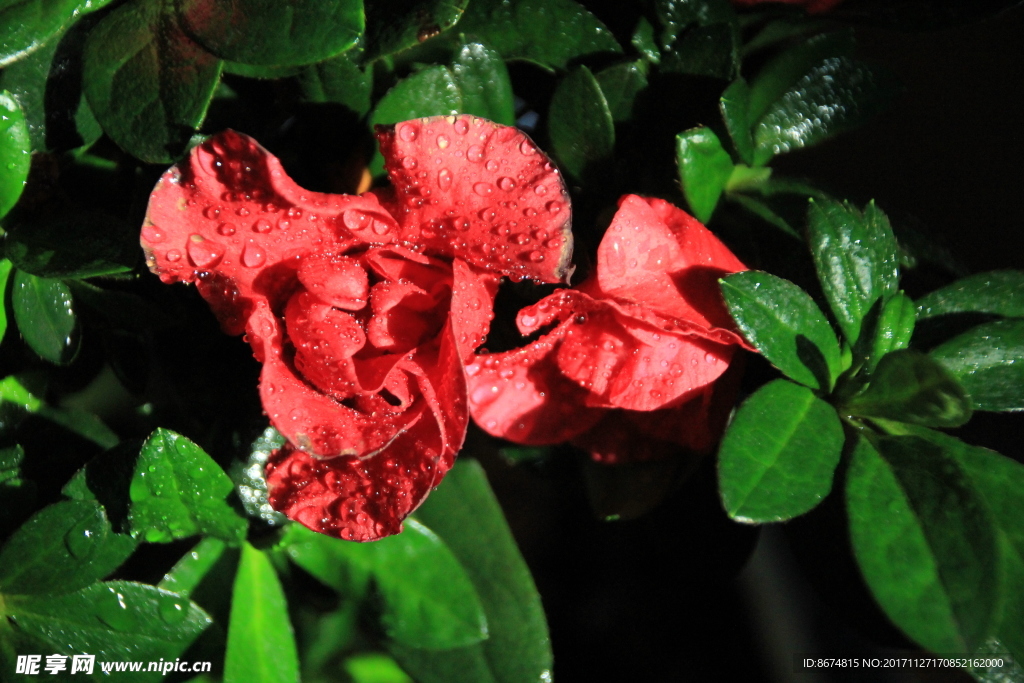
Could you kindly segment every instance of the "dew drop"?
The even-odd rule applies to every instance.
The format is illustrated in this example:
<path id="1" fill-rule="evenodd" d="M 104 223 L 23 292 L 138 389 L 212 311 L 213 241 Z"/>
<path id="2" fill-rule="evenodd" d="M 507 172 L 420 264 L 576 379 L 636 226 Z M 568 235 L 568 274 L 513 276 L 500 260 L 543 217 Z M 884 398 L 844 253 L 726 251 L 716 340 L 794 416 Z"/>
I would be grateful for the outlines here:
<path id="1" fill-rule="evenodd" d="M 407 123 L 400 127 L 399 132 L 401 139 L 407 142 L 410 142 L 416 139 L 417 133 L 415 126 Z"/>
<path id="2" fill-rule="evenodd" d="M 176 262 L 181 259 L 182 253 L 178 250 L 174 249 L 170 250 L 166 253 L 166 259 L 171 262 Z"/>
<path id="3" fill-rule="evenodd" d="M 443 168 L 438 171 L 438 187 L 442 190 L 447 190 L 452 186 L 453 178 L 451 171 L 447 168 Z"/>
<path id="4" fill-rule="evenodd" d="M 511 192 L 516 186 L 516 182 L 511 178 L 507 177 L 503 177 L 498 180 L 498 185 L 500 189 L 506 192 Z"/>
<path id="5" fill-rule="evenodd" d="M 449 146 L 450 142 L 449 138 L 444 135 L 439 135 L 436 140 L 436 143 L 439 149 L 444 150 Z"/>
<path id="6" fill-rule="evenodd" d="M 529 140 L 523 140 L 519 146 L 520 152 L 524 155 L 528 156 L 532 155 L 536 153 L 536 149 Z"/>
<path id="7" fill-rule="evenodd" d="M 372 227 L 374 233 L 378 235 L 383 235 L 389 232 L 390 226 L 386 222 L 379 220 L 373 220 Z"/>
<path id="8" fill-rule="evenodd" d="M 484 150 L 482 146 L 478 145 L 471 145 L 468 149 L 466 155 L 467 160 L 474 163 L 482 161 L 484 154 Z"/>
<path id="9" fill-rule="evenodd" d="M 546 185 L 539 184 L 534 187 L 534 191 L 536 195 L 541 196 L 545 195 L 548 191 Z"/>
<path id="10" fill-rule="evenodd" d="M 558 213 L 562 208 L 561 202 L 555 201 L 551 201 L 546 204 L 546 209 L 551 213 Z"/>
<path id="11" fill-rule="evenodd" d="M 497 215 L 495 210 L 492 208 L 485 208 L 479 212 L 479 217 L 483 220 L 489 222 L 493 222 L 496 218 Z"/>
<path id="12" fill-rule="evenodd" d="M 493 187 L 488 183 L 480 182 L 473 185 L 473 190 L 477 195 L 485 197 L 489 197 L 493 191 Z"/>
<path id="13" fill-rule="evenodd" d="M 705 362 L 710 364 L 714 364 L 718 362 L 718 357 L 711 353 L 705 353 Z"/>
<path id="14" fill-rule="evenodd" d="M 531 238 L 527 234 L 523 233 L 519 233 L 514 235 L 512 239 L 516 244 L 521 245 L 525 245 L 531 243 Z"/>
<path id="15" fill-rule="evenodd" d="M 346 227 L 353 231 L 363 230 L 370 226 L 372 220 L 371 216 L 361 211 L 355 209 L 351 209 L 343 212 L 343 222 Z"/>
<path id="16" fill-rule="evenodd" d="M 224 255 L 224 247 L 218 243 L 206 240 L 200 234 L 193 234 L 190 237 L 187 247 L 188 254 L 194 265 L 203 268 L 210 268 L 217 265 Z"/>
<path id="17" fill-rule="evenodd" d="M 158 611 L 161 618 L 167 625 L 175 625 L 181 623 L 185 619 L 188 614 L 187 604 L 183 599 L 173 595 L 167 594 L 161 594 L 158 599 Z"/>
<path id="18" fill-rule="evenodd" d="M 236 212 L 238 216 L 240 216 L 244 217 L 250 215 L 250 211 L 248 208 L 244 207 L 239 207 Z"/>
<path id="19" fill-rule="evenodd" d="M 485 165 L 486 170 L 492 172 L 496 172 L 499 168 L 499 164 L 495 160 L 491 159 L 486 162 Z"/>
<path id="20" fill-rule="evenodd" d="M 264 234 L 272 231 L 273 227 L 268 221 L 264 219 L 260 219 L 255 222 L 252 227 L 253 231 Z"/>
<path id="21" fill-rule="evenodd" d="M 410 156 L 403 158 L 401 163 L 403 167 L 407 170 L 411 170 L 415 169 L 418 165 L 416 159 Z"/>
<path id="22" fill-rule="evenodd" d="M 242 253 L 242 262 L 246 267 L 253 268 L 261 267 L 266 262 L 266 255 L 262 248 L 253 240 L 249 240 L 245 246 Z"/>
<path id="23" fill-rule="evenodd" d="M 229 223 L 221 223 L 217 229 L 218 233 L 224 236 L 230 236 L 235 234 L 236 228 L 233 224 Z"/>
<path id="24" fill-rule="evenodd" d="M 89 517 L 74 525 L 64 536 L 64 542 L 69 552 L 80 561 L 86 561 L 94 554 L 99 538 L 99 530 L 94 528 L 95 518 Z"/>
<path id="25" fill-rule="evenodd" d="M 468 132 L 469 128 L 469 124 L 464 118 L 460 118 L 455 121 L 453 127 L 456 133 L 460 135 L 464 135 Z"/>
<path id="26" fill-rule="evenodd" d="M 469 230 L 471 226 L 470 220 L 464 217 L 460 217 L 453 220 L 453 227 L 458 230 L 464 232 Z"/>
<path id="27" fill-rule="evenodd" d="M 546 256 L 541 252 L 536 250 L 529 253 L 528 257 L 531 262 L 538 263 L 543 262 Z"/>
<path id="28" fill-rule="evenodd" d="M 95 603 L 98 618 L 109 627 L 122 632 L 128 632 L 137 627 L 137 622 L 132 612 L 128 610 L 124 595 L 113 588 L 108 586 L 109 593 L 102 595 Z"/>
<path id="29" fill-rule="evenodd" d="M 147 242 L 154 243 L 162 242 L 166 236 L 163 232 L 154 226 L 150 226 L 143 227 L 142 232 L 142 236 Z"/>

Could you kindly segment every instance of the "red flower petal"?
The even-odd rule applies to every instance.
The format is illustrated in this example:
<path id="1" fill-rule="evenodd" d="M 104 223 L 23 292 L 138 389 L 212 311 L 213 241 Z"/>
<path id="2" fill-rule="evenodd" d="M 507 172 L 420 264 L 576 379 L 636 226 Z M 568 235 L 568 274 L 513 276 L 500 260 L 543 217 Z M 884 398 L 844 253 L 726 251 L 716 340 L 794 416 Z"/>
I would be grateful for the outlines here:
<path id="1" fill-rule="evenodd" d="M 374 192 L 401 223 L 403 240 L 426 245 L 428 250 L 460 258 L 484 269 L 551 282 L 562 280 L 568 273 L 572 247 L 568 197 L 559 172 L 523 132 L 476 117 L 465 115 L 419 119 L 377 129 L 377 134 L 393 188 Z"/>
<path id="2" fill-rule="evenodd" d="M 493 315 L 492 303 L 497 293 L 500 277 L 492 273 L 487 273 L 456 258 L 453 262 L 453 276 L 454 286 L 451 303 L 451 319 L 455 341 L 461 358 L 469 360 L 487 336 Z"/>

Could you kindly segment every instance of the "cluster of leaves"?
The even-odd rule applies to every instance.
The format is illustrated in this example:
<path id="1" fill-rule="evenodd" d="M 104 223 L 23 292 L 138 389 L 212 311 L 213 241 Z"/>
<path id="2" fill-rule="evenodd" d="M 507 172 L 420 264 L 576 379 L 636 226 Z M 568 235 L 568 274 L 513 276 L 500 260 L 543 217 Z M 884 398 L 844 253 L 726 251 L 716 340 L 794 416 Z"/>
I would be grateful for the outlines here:
<path id="1" fill-rule="evenodd" d="M 855 60 L 852 34 L 783 6 L 739 14 L 727 0 L 661 0 L 605 5 L 567 0 L 204 1 L 0 1 L 0 213 L 4 233 L 0 275 L 0 536 L 9 536 L 0 550 L 0 666 L 7 675 L 17 653 L 89 652 L 101 660 L 211 660 L 226 680 L 326 680 L 531 682 L 550 678 L 551 654 L 539 598 L 479 467 L 471 461 L 457 466 L 400 535 L 371 545 L 347 544 L 288 525 L 266 504 L 261 468 L 275 442 L 271 433 L 247 447 L 266 425 L 255 394 L 256 369 L 243 345 L 220 334 L 193 292 L 159 286 L 143 270 L 137 236 L 147 197 L 160 173 L 202 135 L 233 126 L 260 139 L 309 188 L 351 192 L 383 169 L 372 148 L 372 126 L 424 116 L 465 112 L 529 130 L 570 180 L 581 270 L 601 238 L 600 218 L 624 192 L 661 196 L 683 206 L 734 242 L 745 263 L 780 272 L 805 238 L 831 318 L 796 284 L 757 270 L 727 278 L 722 289 L 742 332 L 787 377 L 754 389 L 727 432 L 719 465 L 722 503 L 734 519 L 757 523 L 790 519 L 811 509 L 830 492 L 838 464 L 846 494 L 853 551 L 880 606 L 914 640 L 935 651 L 969 652 L 988 642 L 1024 658 L 1024 549 L 1021 464 L 935 430 L 964 424 L 973 411 L 1023 410 L 1024 275 L 1015 271 L 972 276 L 913 301 L 899 289 L 903 255 L 881 210 L 839 203 L 809 183 L 773 176 L 770 160 L 862 124 L 898 89 L 887 70 Z M 1014 2 L 846 0 L 845 17 L 933 27 L 990 14 Z M 626 467 L 597 474 L 606 517 L 641 514 L 670 492 L 675 480 L 623 488 Z M 494 324 L 490 348 L 519 344 L 511 314 L 538 294 L 527 282 L 513 287 Z"/>

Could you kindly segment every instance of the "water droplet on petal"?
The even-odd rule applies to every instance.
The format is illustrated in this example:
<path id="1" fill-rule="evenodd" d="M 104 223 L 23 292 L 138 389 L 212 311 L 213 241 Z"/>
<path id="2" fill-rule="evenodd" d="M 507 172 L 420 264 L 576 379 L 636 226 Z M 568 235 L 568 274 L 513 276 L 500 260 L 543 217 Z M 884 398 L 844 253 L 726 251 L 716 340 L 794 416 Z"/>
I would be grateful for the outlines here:
<path id="1" fill-rule="evenodd" d="M 220 215 L 223 209 L 219 206 L 209 206 L 204 209 L 203 214 L 208 218 L 212 220 L 217 219 Z"/>
<path id="2" fill-rule="evenodd" d="M 266 262 L 266 255 L 261 246 L 253 240 L 249 240 L 245 246 L 242 253 L 242 262 L 246 267 L 255 268 L 260 267 Z"/>
<path id="3" fill-rule="evenodd" d="M 473 185 L 473 190 L 477 195 L 485 197 L 489 197 L 493 191 L 493 187 L 488 183 L 480 182 Z"/>
<path id="4" fill-rule="evenodd" d="M 528 257 L 531 262 L 539 263 L 545 260 L 545 256 L 542 252 L 538 251 L 531 251 Z"/>
<path id="5" fill-rule="evenodd" d="M 250 212 L 248 208 L 244 207 L 239 207 L 236 212 L 238 216 L 240 216 L 244 217 L 250 215 Z"/>
<path id="6" fill-rule="evenodd" d="M 343 222 L 346 227 L 353 231 L 363 230 L 370 226 L 372 221 L 371 216 L 361 211 L 355 209 L 351 209 L 344 212 L 343 217 Z"/>
<path id="7" fill-rule="evenodd" d="M 442 190 L 446 190 L 450 188 L 453 181 L 453 177 L 451 171 L 446 168 L 442 168 L 438 173 L 438 187 Z"/>
<path id="8" fill-rule="evenodd" d="M 496 172 L 499 168 L 499 164 L 495 160 L 491 159 L 486 162 L 485 167 L 488 171 L 492 172 Z"/>
<path id="9" fill-rule="evenodd" d="M 707 353 L 705 356 L 705 362 L 712 364 L 717 363 L 719 359 L 717 356 L 711 353 Z"/>
<path id="10" fill-rule="evenodd" d="M 516 186 L 516 182 L 511 178 L 507 177 L 503 177 L 498 180 L 498 185 L 500 189 L 506 192 L 511 192 Z"/>
<path id="11" fill-rule="evenodd" d="M 151 243 L 157 243 L 163 241 L 166 237 L 164 233 L 154 226 L 149 226 L 142 228 L 142 238 Z"/>
<path id="12" fill-rule="evenodd" d="M 389 232 L 390 226 L 386 222 L 379 220 L 373 220 L 372 228 L 374 233 L 378 235 L 383 235 Z"/>
<path id="13" fill-rule="evenodd" d="M 460 135 L 464 135 L 468 132 L 469 128 L 469 124 L 464 118 L 460 118 L 455 121 L 453 126 L 456 133 Z"/>
<path id="14" fill-rule="evenodd" d="M 194 265 L 203 268 L 210 268 L 217 265 L 220 261 L 224 254 L 224 247 L 218 243 L 206 240 L 199 234 L 192 234 L 187 245 L 187 250 L 190 258 Z"/>
<path id="15" fill-rule="evenodd" d="M 471 162 L 478 162 L 482 161 L 484 154 L 484 150 L 482 146 L 478 145 L 472 145 L 467 149 L 466 158 Z"/>
<path id="16" fill-rule="evenodd" d="M 260 219 L 255 222 L 252 227 L 253 231 L 260 233 L 269 233 L 274 227 L 268 221 L 264 219 Z"/>
<path id="17" fill-rule="evenodd" d="M 407 170 L 412 170 L 416 168 L 418 164 L 416 159 L 412 157 L 404 157 L 401 163 L 403 167 Z"/>
<path id="18" fill-rule="evenodd" d="M 523 140 L 520 145 L 520 152 L 524 155 L 528 156 L 532 155 L 536 153 L 536 149 L 529 140 Z"/>
<path id="19" fill-rule="evenodd" d="M 401 139 L 407 142 L 410 142 L 416 139 L 417 135 L 416 127 L 412 124 L 406 123 L 399 128 L 399 135 Z"/>
<path id="20" fill-rule="evenodd" d="M 236 228 L 233 224 L 229 223 L 221 223 L 217 229 L 218 233 L 224 236 L 230 236 L 235 234 Z"/>
<path id="21" fill-rule="evenodd" d="M 444 135 L 439 135 L 436 140 L 436 145 L 437 143 L 438 148 L 444 150 L 449 146 L 450 142 L 449 138 Z"/>
<path id="22" fill-rule="evenodd" d="M 534 186 L 534 192 L 539 196 L 544 196 L 547 192 L 547 187 L 541 184 Z"/>
<path id="23" fill-rule="evenodd" d="M 175 262 L 181 259 L 182 255 L 180 251 L 175 249 L 176 250 L 169 250 L 166 254 L 166 259 L 171 262 Z"/>

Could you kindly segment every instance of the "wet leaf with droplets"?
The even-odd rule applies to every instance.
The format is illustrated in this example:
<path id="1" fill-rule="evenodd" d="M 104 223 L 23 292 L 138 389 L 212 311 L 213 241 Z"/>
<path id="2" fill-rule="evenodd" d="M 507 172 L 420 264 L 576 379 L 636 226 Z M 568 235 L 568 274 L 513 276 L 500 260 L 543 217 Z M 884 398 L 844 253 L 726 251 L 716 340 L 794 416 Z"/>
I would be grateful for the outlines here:
<path id="1" fill-rule="evenodd" d="M 708 222 L 725 188 L 734 167 L 732 160 L 722 146 L 717 136 L 711 129 L 703 126 L 685 131 L 676 136 L 677 163 L 681 185 L 691 210 L 696 218 L 703 223 Z"/>
<path id="2" fill-rule="evenodd" d="M 135 549 L 136 541 L 127 535 L 114 532 L 102 506 L 95 502 L 74 500 L 55 503 L 38 512 L 17 530 L 0 550 L 0 593 L 11 595 L 73 592 L 103 578 L 115 570 Z"/>
<path id="3" fill-rule="evenodd" d="M 59 365 L 69 364 L 77 354 L 80 342 L 78 322 L 71 293 L 66 284 L 59 280 L 38 277 L 23 271 L 15 271 L 12 284 L 12 308 L 19 331 L 29 347 L 44 359 Z"/>
<path id="4" fill-rule="evenodd" d="M 0 217 L 4 216 L 17 202 L 27 181 L 31 158 L 31 143 L 24 113 L 16 100 L 5 90 L 0 92 Z"/>
<path id="5" fill-rule="evenodd" d="M 967 392 L 971 406 L 976 410 L 997 411 L 1015 411 L 1024 409 L 1024 319 L 1005 319 L 976 326 L 933 349 L 929 355 L 955 377 Z"/>
<path id="6" fill-rule="evenodd" d="M 587 67 L 581 66 L 569 72 L 559 84 L 551 99 L 548 128 L 554 154 L 566 171 L 577 178 L 584 178 L 588 167 L 607 158 L 612 153 L 615 142 L 615 130 L 611 110 L 598 82 Z"/>
<path id="7" fill-rule="evenodd" d="M 504 125 L 515 125 L 512 85 L 509 78 L 509 74 L 501 55 L 481 42 L 471 42 L 462 46 L 453 59 L 451 69 L 462 95 L 462 103 L 461 112 L 485 118 Z"/>
<path id="8" fill-rule="evenodd" d="M 26 2 L 6 2 L 0 9 L 0 67 L 4 67 L 40 48 L 71 21 L 79 12 L 97 10 L 108 4 L 111 0 L 60 0 L 53 2 L 42 0 L 30 0 Z"/>
<path id="9" fill-rule="evenodd" d="M 443 33 L 457 24 L 463 17 L 469 0 L 374 0 L 366 3 L 366 33 L 365 38 L 366 50 L 363 58 L 367 61 L 375 60 L 413 47 Z"/>

